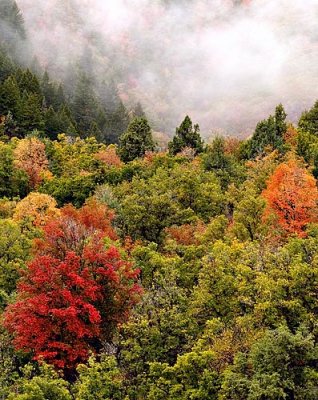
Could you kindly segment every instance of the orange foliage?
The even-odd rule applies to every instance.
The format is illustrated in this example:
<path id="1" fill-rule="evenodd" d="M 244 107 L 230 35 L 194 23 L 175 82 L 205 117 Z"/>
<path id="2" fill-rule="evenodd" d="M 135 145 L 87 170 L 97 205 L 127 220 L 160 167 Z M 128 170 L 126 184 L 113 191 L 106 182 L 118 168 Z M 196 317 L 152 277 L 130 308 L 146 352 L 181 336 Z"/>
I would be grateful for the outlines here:
<path id="1" fill-rule="evenodd" d="M 43 226 L 51 218 L 59 216 L 59 211 L 57 208 L 57 204 L 54 198 L 46 194 L 32 192 L 25 198 L 17 204 L 13 217 L 16 220 L 20 221 L 26 218 L 30 218 L 34 226 Z"/>
<path id="2" fill-rule="evenodd" d="M 112 145 L 110 145 L 104 150 L 100 150 L 95 156 L 98 160 L 104 163 L 109 166 L 112 166 L 119 167 L 123 164 L 116 152 L 116 146 Z"/>
<path id="3" fill-rule="evenodd" d="M 305 229 L 308 224 L 313 222 L 317 222 L 318 218 L 318 192 L 315 178 L 305 169 L 300 167 L 295 160 L 291 160 L 286 163 L 283 163 L 278 166 L 267 182 L 267 187 L 262 194 L 267 201 L 267 206 L 265 212 L 266 217 L 272 212 L 276 215 L 279 226 L 288 234 L 296 234 L 301 237 L 306 236 Z"/>
<path id="4" fill-rule="evenodd" d="M 241 142 L 238 138 L 237 138 L 227 137 L 229 138 L 225 138 L 224 145 L 224 150 L 225 154 L 232 155 L 238 153 Z"/>
<path id="5" fill-rule="evenodd" d="M 203 234 L 205 230 L 205 226 L 201 221 L 195 225 L 185 224 L 184 225 L 171 227 L 166 229 L 166 231 L 170 237 L 176 241 L 178 245 L 185 245 L 185 246 L 198 244 L 199 242 L 198 237 L 197 239 L 197 234 Z"/>
<path id="6" fill-rule="evenodd" d="M 45 176 L 49 175 L 48 166 L 48 161 L 46 155 L 45 149 L 45 145 L 41 141 L 36 138 L 28 138 L 20 140 L 14 152 L 15 163 L 16 167 L 26 172 L 29 178 L 30 185 L 32 189 L 36 189 L 40 184 Z"/>

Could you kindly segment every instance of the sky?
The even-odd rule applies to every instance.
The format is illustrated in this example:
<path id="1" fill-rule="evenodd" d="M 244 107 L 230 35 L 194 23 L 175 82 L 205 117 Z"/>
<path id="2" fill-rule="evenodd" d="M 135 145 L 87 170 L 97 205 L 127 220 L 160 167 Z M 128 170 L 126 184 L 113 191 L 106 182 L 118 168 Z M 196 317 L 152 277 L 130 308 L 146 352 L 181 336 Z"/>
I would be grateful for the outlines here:
<path id="1" fill-rule="evenodd" d="M 267 117 L 280 102 L 285 106 L 289 120 L 296 122 L 302 111 L 311 107 L 318 97 L 318 0 L 247 0 L 243 1 L 225 0 L 27 0 L 16 0 L 23 13 L 29 38 L 42 66 L 48 69 L 56 79 L 65 79 L 71 82 L 74 66 L 79 64 L 95 77 L 96 90 L 100 92 L 104 80 L 113 79 L 124 102 L 129 106 L 139 100 L 156 128 L 171 134 L 187 113 L 193 121 L 199 123 L 204 136 L 220 133 L 238 136 L 250 135 L 258 121 Z"/>

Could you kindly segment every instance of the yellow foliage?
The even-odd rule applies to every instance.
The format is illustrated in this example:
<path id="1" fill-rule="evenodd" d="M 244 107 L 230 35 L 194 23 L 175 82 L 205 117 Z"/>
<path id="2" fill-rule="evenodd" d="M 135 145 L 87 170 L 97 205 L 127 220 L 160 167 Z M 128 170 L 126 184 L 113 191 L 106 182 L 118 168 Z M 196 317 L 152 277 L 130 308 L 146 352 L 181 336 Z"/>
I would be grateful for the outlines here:
<path id="1" fill-rule="evenodd" d="M 13 217 L 14 220 L 20 221 L 29 218 L 35 226 L 43 226 L 47 220 L 53 217 L 58 216 L 60 212 L 57 206 L 56 200 L 52 197 L 46 194 L 32 192 L 25 198 L 17 204 Z"/>

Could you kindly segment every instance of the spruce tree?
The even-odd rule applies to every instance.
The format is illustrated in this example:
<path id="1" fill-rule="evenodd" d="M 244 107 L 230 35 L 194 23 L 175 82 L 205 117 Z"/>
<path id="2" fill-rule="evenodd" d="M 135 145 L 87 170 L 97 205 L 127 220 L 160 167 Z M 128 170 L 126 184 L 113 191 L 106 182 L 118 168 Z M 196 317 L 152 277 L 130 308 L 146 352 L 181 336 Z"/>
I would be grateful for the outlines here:
<path id="1" fill-rule="evenodd" d="M 318 101 L 316 101 L 313 107 L 308 111 L 306 111 L 302 114 L 298 123 L 299 128 L 303 130 L 312 134 L 318 135 Z"/>
<path id="2" fill-rule="evenodd" d="M 0 5 L 0 42 L 9 50 L 13 50 L 21 39 L 25 39 L 26 35 L 24 25 L 24 20 L 21 12 L 15 0 L 1 0 Z"/>
<path id="3" fill-rule="evenodd" d="M 176 133 L 172 140 L 168 145 L 170 153 L 174 155 L 180 152 L 183 148 L 188 147 L 193 148 L 197 154 L 203 151 L 203 142 L 200 135 L 200 130 L 198 124 L 193 125 L 191 120 L 189 116 L 186 116 L 182 123 L 181 123 L 180 127 L 176 128 Z"/>
<path id="4" fill-rule="evenodd" d="M 95 121 L 98 114 L 98 103 L 90 80 L 85 74 L 81 74 L 77 82 L 74 99 L 72 103 L 72 109 L 78 131 L 81 137 L 85 137 L 88 136 L 91 125 Z"/>
<path id="5" fill-rule="evenodd" d="M 138 118 L 138 117 L 130 122 L 127 130 L 120 138 L 119 152 L 121 157 L 124 162 L 128 162 L 140 157 L 144 156 L 146 151 L 153 151 L 155 147 L 155 144 L 152 137 L 151 128 L 145 118 Z"/>
<path id="6" fill-rule="evenodd" d="M 19 136 L 23 137 L 34 130 L 43 131 L 45 126 L 43 115 L 41 107 L 41 100 L 39 96 L 33 93 L 24 92 L 20 100 L 18 105 L 17 116 L 17 121 L 19 128 Z"/>
<path id="7" fill-rule="evenodd" d="M 0 83 L 7 79 L 7 78 L 15 72 L 15 68 L 14 64 L 11 59 L 4 50 L 0 48 Z"/>
<path id="8" fill-rule="evenodd" d="M 20 91 L 15 77 L 11 76 L 5 80 L 0 86 L 0 115 L 7 115 L 10 110 L 13 115 L 16 115 L 20 95 Z"/>
<path id="9" fill-rule="evenodd" d="M 263 154 L 266 148 L 276 149 L 281 152 L 284 152 L 284 136 L 287 130 L 286 117 L 287 115 L 282 105 L 280 103 L 275 110 L 275 115 L 270 115 L 268 119 L 262 121 L 257 124 L 255 131 L 252 137 L 248 143 L 248 157 L 252 158 Z"/>

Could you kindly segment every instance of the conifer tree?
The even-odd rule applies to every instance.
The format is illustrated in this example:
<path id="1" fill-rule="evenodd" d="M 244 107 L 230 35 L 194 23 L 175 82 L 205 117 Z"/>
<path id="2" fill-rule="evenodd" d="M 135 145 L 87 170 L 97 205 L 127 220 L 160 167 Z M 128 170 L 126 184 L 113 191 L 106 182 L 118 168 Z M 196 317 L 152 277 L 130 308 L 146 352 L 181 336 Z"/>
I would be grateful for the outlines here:
<path id="1" fill-rule="evenodd" d="M 11 46 L 15 40 L 20 39 L 24 39 L 26 35 L 25 33 L 24 22 L 22 14 L 15 0 L 1 0 L 0 5 L 0 21 L 3 21 L 5 23 L 0 23 L 0 38 L 4 38 L 4 42 L 6 40 Z"/>
<path id="2" fill-rule="evenodd" d="M 10 111 L 14 115 L 16 115 L 18 103 L 19 102 L 20 92 L 16 79 L 12 76 L 9 76 L 0 86 L 0 115 L 7 115 Z"/>
<path id="3" fill-rule="evenodd" d="M 147 120 L 144 118 L 135 118 L 129 125 L 127 131 L 120 137 L 120 141 L 119 152 L 122 160 L 126 162 L 134 160 L 135 158 L 142 157 L 146 151 L 154 151 L 155 145 L 152 136 L 150 127 Z"/>
<path id="4" fill-rule="evenodd" d="M 128 113 L 122 101 L 120 100 L 116 109 L 112 112 L 106 112 L 106 120 L 104 129 L 106 136 L 106 142 L 111 143 L 118 143 L 120 136 L 127 130 L 129 122 L 129 118 Z"/>
<path id="5" fill-rule="evenodd" d="M 268 148 L 276 149 L 281 152 L 285 151 L 284 150 L 284 136 L 287 130 L 286 117 L 287 115 L 281 103 L 276 107 L 274 116 L 269 116 L 269 118 L 258 123 L 256 127 L 255 131 L 252 137 L 248 143 L 248 157 L 252 158 L 257 156 L 263 154 L 267 147 Z"/>
<path id="6" fill-rule="evenodd" d="M 24 92 L 19 102 L 18 106 L 17 117 L 17 121 L 19 128 L 19 136 L 23 137 L 34 130 L 43 131 L 44 127 L 44 121 L 43 114 L 41 108 L 41 100 L 38 95 L 31 93 Z"/>
<path id="7" fill-rule="evenodd" d="M 91 125 L 95 120 L 97 116 L 98 112 L 98 105 L 96 97 L 90 80 L 85 74 L 81 74 L 78 80 L 75 92 L 74 101 L 73 99 L 72 109 L 79 133 L 81 137 L 88 136 Z"/>
<path id="8" fill-rule="evenodd" d="M 300 121 L 299 119 L 298 125 L 301 129 L 312 134 L 318 135 L 318 101 L 316 101 L 314 105 L 309 111 L 305 111 L 301 116 Z"/>
<path id="9" fill-rule="evenodd" d="M 179 128 L 176 128 L 176 133 L 172 141 L 168 143 L 169 148 L 169 152 L 174 155 L 180 152 L 183 148 L 188 147 L 193 148 L 197 154 L 203 151 L 203 142 L 200 135 L 200 131 L 198 123 L 193 126 L 190 116 L 186 116 L 184 120 L 181 124 Z"/>

